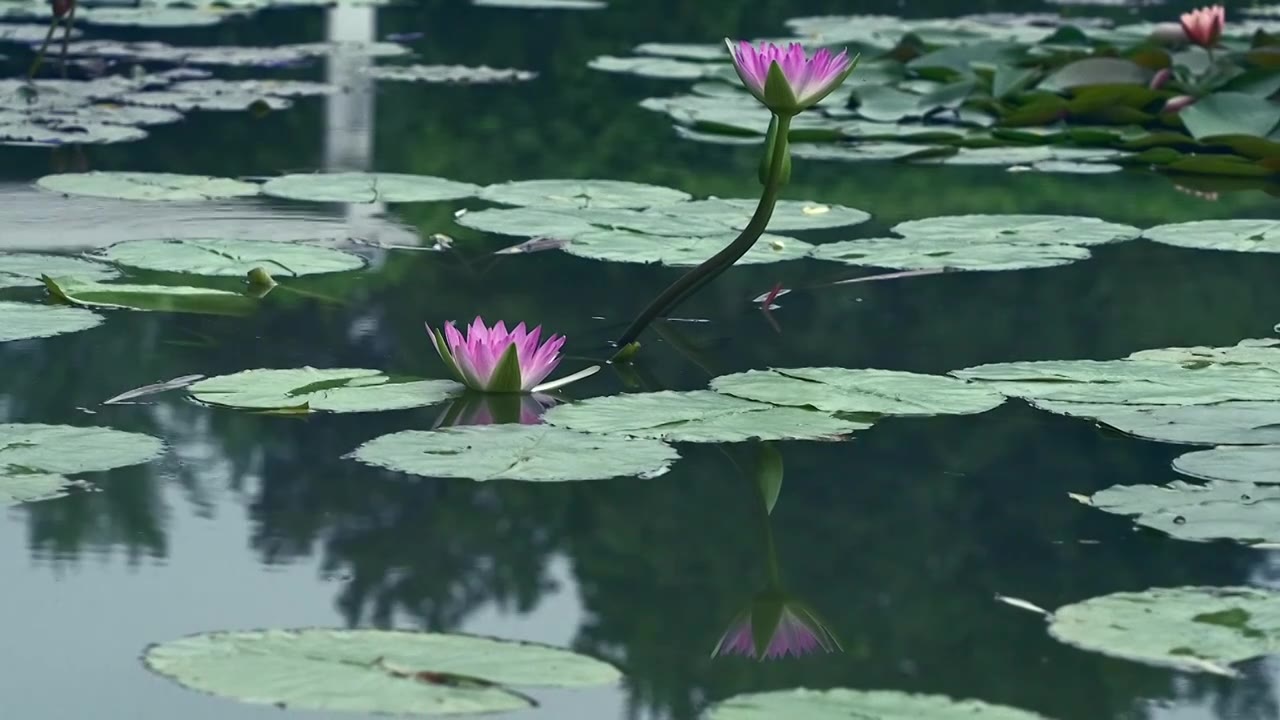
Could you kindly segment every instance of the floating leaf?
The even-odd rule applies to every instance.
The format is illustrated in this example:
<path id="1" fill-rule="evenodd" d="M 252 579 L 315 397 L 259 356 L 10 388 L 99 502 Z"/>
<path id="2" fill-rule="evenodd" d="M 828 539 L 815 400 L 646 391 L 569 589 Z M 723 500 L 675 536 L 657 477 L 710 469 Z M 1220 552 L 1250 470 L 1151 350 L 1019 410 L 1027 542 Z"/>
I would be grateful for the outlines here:
<path id="1" fill-rule="evenodd" d="M 504 686 L 528 686 L 569 688 L 611 684 L 621 676 L 611 665 L 560 648 L 469 636 L 381 630 L 298 629 L 207 633 L 148 647 L 142 660 L 148 669 L 191 689 L 254 704 L 272 705 L 293 710 L 335 711 L 371 714 L 426 716 L 485 713 L 525 709 L 534 705 L 528 698 Z"/>
<path id="2" fill-rule="evenodd" d="M 66 475 L 110 470 L 115 468 L 143 463 L 160 455 L 165 447 L 161 441 L 150 436 L 98 427 L 76 427 L 60 425 L 26 424 L 0 424 L 0 507 L 60 497 L 74 484 Z"/>
<path id="3" fill-rule="evenodd" d="M 102 323 L 103 317 L 89 311 L 75 308 L 57 307 L 16 302 L 0 301 L 0 342 L 50 337 L 66 333 L 76 332 L 94 327 Z"/>
<path id="4" fill-rule="evenodd" d="M 1159 243 L 1188 248 L 1245 252 L 1280 252 L 1280 222 L 1262 219 L 1235 219 L 1231 220 L 1205 220 L 1156 226 L 1143 232 L 1143 237 Z"/>
<path id="5" fill-rule="evenodd" d="M 827 367 L 754 370 L 715 378 L 711 383 L 711 389 L 741 398 L 779 405 L 809 407 L 828 412 L 861 413 L 892 415 L 939 415 L 983 413 L 1004 403 L 1003 397 L 987 388 L 948 377 L 877 369 L 852 369 Z"/>
<path id="6" fill-rule="evenodd" d="M 949 270 L 994 271 L 1052 267 L 1088 259 L 1091 255 L 1088 249 L 1074 245 L 1056 244 L 1009 243 L 969 239 L 963 236 L 947 237 L 938 235 L 921 238 L 871 238 L 822 244 L 811 254 L 814 258 L 867 267 L 892 268 L 906 270 Z"/>
<path id="7" fill-rule="evenodd" d="M 213 289 L 183 286 L 124 284 L 108 284 L 69 278 L 53 278 L 45 275 L 42 279 L 50 294 L 64 302 L 84 307 L 237 316 L 248 315 L 257 308 L 257 299 L 237 293 Z"/>
<path id="8" fill-rule="evenodd" d="M 636 209 L 682 202 L 692 198 L 688 193 L 670 188 L 626 181 L 610 180 L 565 180 L 548 179 L 508 182 L 485 187 L 479 194 L 480 198 L 495 203 L 554 210 L 564 208 L 627 208 Z"/>
<path id="9" fill-rule="evenodd" d="M 704 61 L 722 61 L 727 57 L 725 45 L 717 43 L 700 44 L 678 43 L 647 42 L 634 47 L 634 53 L 645 55 Z"/>
<path id="10" fill-rule="evenodd" d="M 657 236 L 619 230 L 589 232 L 576 235 L 564 247 L 565 252 L 578 256 L 598 260 L 641 263 L 658 263 L 674 266 L 695 266 L 701 264 L 735 239 L 737 235 L 715 235 L 699 237 L 679 237 Z M 736 264 L 761 264 L 803 258 L 813 249 L 812 245 L 792 238 L 765 234 Z"/>
<path id="11" fill-rule="evenodd" d="M 891 141 L 863 141 L 855 143 L 801 143 L 791 145 L 790 149 L 793 157 L 817 160 L 850 161 L 901 160 L 914 159 L 931 155 L 956 153 L 957 149 L 947 146 L 933 146 Z"/>
<path id="12" fill-rule="evenodd" d="M 1140 485 L 1118 486 L 1100 491 L 1082 501 L 1091 506 L 1114 514 L 1138 516 L 1134 520 L 1140 525 L 1158 530 L 1177 538 L 1190 541 L 1234 540 L 1245 544 L 1280 543 L 1280 525 L 1275 521 L 1280 514 L 1280 487 L 1255 485 L 1245 482 L 1213 482 L 1207 485 L 1196 485 L 1176 481 L 1166 486 Z"/>
<path id="13" fill-rule="evenodd" d="M 215 25 L 229 18 L 242 14 L 242 11 L 222 9 L 211 7 L 191 8 L 147 6 L 145 7 L 86 7 L 76 15 L 76 20 L 92 25 L 120 27 L 169 28 L 183 28 Z"/>
<path id="14" fill-rule="evenodd" d="M 522 9 L 557 9 L 580 10 L 602 9 L 608 6 L 603 0 L 472 0 L 472 4 L 480 6 Z"/>
<path id="15" fill-rule="evenodd" d="M 212 405 L 251 410 L 304 410 L 340 413 L 394 410 L 424 407 L 445 401 L 463 389 L 461 385 L 447 380 L 424 380 L 389 376 L 377 370 L 357 369 L 319 369 L 306 367 L 295 369 L 256 369 L 205 379 L 190 386 L 189 391 L 196 400 Z"/>
<path id="16" fill-rule="evenodd" d="M 1203 480 L 1270 485 L 1280 485 L 1280 445 L 1265 445 L 1261 446 L 1227 446 L 1185 454 L 1174 459 L 1172 466 L 1175 471 Z"/>
<path id="17" fill-rule="evenodd" d="M 1213 364 L 1224 365 L 1248 365 L 1260 367 L 1267 367 L 1280 372 L 1280 340 L 1267 338 L 1242 340 L 1237 345 L 1224 347 L 1211 347 L 1201 346 L 1148 349 L 1131 353 L 1127 358 L 1133 360 L 1150 360 L 1177 363 L 1189 369 L 1193 369 Z"/>
<path id="18" fill-rule="evenodd" d="M 389 173 L 343 172 L 287 175 L 270 180 L 262 188 L 262 192 L 275 197 L 322 202 L 355 203 L 393 203 L 443 201 L 473 196 L 481 189 L 477 186 L 436 177 Z"/>
<path id="19" fill-rule="evenodd" d="M 1104 361 L 1079 360 L 997 363 L 954 371 L 953 375 L 964 379 L 990 381 L 993 389 L 1011 396 L 1070 403 L 1107 403 L 1133 405 L 1203 405 L 1241 400 L 1280 400 L 1280 384 L 1275 371 L 1262 367 L 1209 364 L 1203 367 L 1187 367 L 1176 363 L 1128 359 Z"/>
<path id="20" fill-rule="evenodd" d="M 810 720 L 950 720 L 1046 720 L 1041 716 L 1017 709 L 994 705 L 974 700 L 955 700 L 944 696 L 915 694 L 884 690 L 865 691 L 838 688 L 827 690 L 799 689 L 739 695 L 712 705 L 707 720 L 776 720 L 783 718 Z"/>
<path id="21" fill-rule="evenodd" d="M 68 256 L 27 253 L 15 253 L 13 254 L 0 254 L 0 288 L 15 287 L 42 286 L 41 275 L 71 276 L 92 281 L 106 280 L 118 277 L 119 273 L 116 269 L 108 265 Z"/>
<path id="22" fill-rule="evenodd" d="M 315 274 L 355 270 L 364 267 L 365 261 L 359 256 L 329 248 L 284 242 L 216 239 L 191 239 L 187 240 L 139 240 L 116 244 L 102 250 L 98 256 L 109 261 L 136 268 L 201 275 L 243 277 L 251 270 L 260 266 L 276 277 L 296 277 Z"/>
<path id="23" fill-rule="evenodd" d="M 623 57 L 606 55 L 594 58 L 588 62 L 588 67 L 597 70 L 635 75 L 650 78 L 692 80 L 717 77 L 721 67 L 716 64 L 666 57 L 651 57 L 647 56 Z"/>
<path id="24" fill-rule="evenodd" d="M 458 224 L 485 232 L 523 237 L 543 237 L 566 240 L 577 235 L 598 230 L 586 220 L 570 213 L 521 207 L 509 209 L 491 209 L 475 212 L 467 212 L 457 219 Z"/>
<path id="25" fill-rule="evenodd" d="M 784 232 L 852 226 L 866 222 L 871 216 L 863 211 L 843 206 L 810 201 L 782 200 L 777 202 L 768 227 L 772 231 Z M 735 230 L 741 230 L 746 227 L 758 204 L 757 200 L 712 198 L 663 208 L 650 209 L 649 213 L 665 213 L 677 218 L 714 222 Z"/>
<path id="26" fill-rule="evenodd" d="M 130 400 L 183 388 L 205 377 L 204 375 L 197 374 L 177 377 L 170 380 L 148 385 L 121 393 L 107 400 L 103 401 L 103 405 L 124 403 Z"/>
<path id="27" fill-rule="evenodd" d="M 650 478 L 663 474 L 679 456 L 675 449 L 659 441 L 588 434 L 551 426 L 503 424 L 499 425 L 452 427 L 434 431 L 404 431 L 376 438 L 359 447 L 348 456 L 369 464 L 401 472 L 431 477 L 465 478 L 480 481 L 505 479 L 541 482 L 592 480 L 626 476 Z"/>
<path id="28" fill-rule="evenodd" d="M 750 440 L 820 439 L 830 440 L 870 427 L 869 423 L 843 420 L 820 412 L 795 408 L 782 408 L 707 391 L 678 392 L 661 391 L 601 397 L 559 406 L 550 410 L 544 417 L 545 422 L 575 430 L 681 442 L 738 442 Z"/>
<path id="29" fill-rule="evenodd" d="M 231 179 L 202 176 L 165 173 L 91 171 L 84 173 L 59 174 L 42 177 L 36 182 L 39 187 L 63 194 L 135 200 L 189 201 L 252 196 L 259 193 L 259 185 Z"/>
<path id="30" fill-rule="evenodd" d="M 1280 123 L 1280 106 L 1266 98 L 1243 92 L 1216 92 L 1200 99 L 1190 106 L 1182 110 L 1178 115 L 1189 132 L 1198 140 L 1224 135 L 1244 135 L 1267 137 Z"/>
<path id="31" fill-rule="evenodd" d="M 1205 405 L 1130 405 L 1103 403 L 1054 402 L 1035 400 L 1032 404 L 1041 409 L 1059 414 L 1092 419 L 1135 437 L 1163 442 L 1205 445 L 1255 445 L 1280 444 L 1280 402 L 1227 402 Z"/>
<path id="32" fill-rule="evenodd" d="M 892 228 L 893 232 L 912 238 L 938 237 L 972 242 L 989 241 L 1004 243 L 1058 244 L 1089 246 L 1132 240 L 1142 235 L 1142 231 L 1131 226 L 1107 222 L 1097 218 L 1080 216 L 1022 214 L 974 214 L 970 215 L 942 216 L 902 222 Z"/>
<path id="33" fill-rule="evenodd" d="M 1226 665 L 1280 651 L 1280 593 L 1255 588 L 1235 587 L 1184 587 L 1180 588 L 1154 588 L 1139 592 L 1123 592 L 1094 598 L 1060 608 L 1054 613 L 1049 632 L 1058 640 L 1083 649 L 1125 659 L 1192 672 L 1233 673 Z"/>
<path id="34" fill-rule="evenodd" d="M 1041 90 L 1059 91 L 1083 87 L 1105 85 L 1147 85 L 1153 72 L 1132 61 L 1120 58 L 1094 57 L 1074 61 L 1060 68 L 1039 84 Z"/>
<path id="35" fill-rule="evenodd" d="M 536 72 L 510 68 L 493 68 L 486 66 L 475 67 L 454 65 L 381 65 L 368 68 L 364 73 L 378 80 L 451 84 L 481 84 L 518 82 L 531 80 L 538 76 Z"/>

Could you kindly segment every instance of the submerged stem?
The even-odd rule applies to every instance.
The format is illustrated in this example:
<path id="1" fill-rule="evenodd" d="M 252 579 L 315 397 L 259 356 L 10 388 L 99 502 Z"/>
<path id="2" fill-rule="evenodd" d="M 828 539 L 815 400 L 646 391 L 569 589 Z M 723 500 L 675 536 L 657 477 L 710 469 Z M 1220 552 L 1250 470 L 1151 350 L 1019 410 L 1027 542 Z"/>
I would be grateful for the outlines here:
<path id="1" fill-rule="evenodd" d="M 791 116 L 778 115 L 775 140 L 763 192 L 756 209 L 747 226 L 733 242 L 676 281 L 651 302 L 632 323 L 618 340 L 616 358 L 656 319 L 674 308 L 707 283 L 730 267 L 750 249 L 764 232 L 772 215 L 784 178 L 788 157 L 787 138 Z"/>

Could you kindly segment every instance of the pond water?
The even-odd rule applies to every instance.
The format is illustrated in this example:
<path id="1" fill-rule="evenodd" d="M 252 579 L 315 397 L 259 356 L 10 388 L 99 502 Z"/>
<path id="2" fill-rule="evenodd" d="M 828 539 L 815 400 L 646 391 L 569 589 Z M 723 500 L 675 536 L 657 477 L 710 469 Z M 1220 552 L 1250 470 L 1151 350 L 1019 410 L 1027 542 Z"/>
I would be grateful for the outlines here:
<path id="1" fill-rule="evenodd" d="M 975 699 L 1062 720 L 1223 720 L 1280 718 L 1280 665 L 1262 655 L 1280 645 L 1280 624 L 1261 629 L 1271 644 L 1220 673 L 1139 662 L 1055 640 L 1041 616 L 996 600 L 1007 595 L 1050 610 L 1107 594 L 1189 586 L 1280 588 L 1280 554 L 1242 538 L 1192 543 L 1074 500 L 1116 485 L 1174 483 L 1172 460 L 1195 448 L 1146 440 L 1011 399 L 983 413 L 882 418 L 840 442 L 674 443 L 681 458 L 660 476 L 547 483 L 410 476 L 343 457 L 374 437 L 450 423 L 448 402 L 386 412 L 267 414 L 199 404 L 181 389 L 104 406 L 115 394 L 185 375 L 219 376 L 256 368 L 368 368 L 434 380 L 448 377 L 423 326 L 475 317 L 531 322 L 568 337 L 563 373 L 607 360 L 612 337 L 683 268 L 593 259 L 556 250 L 493 255 L 526 239 L 464 228 L 454 214 L 496 206 L 475 198 L 402 204 L 316 203 L 259 197 L 171 203 L 64 195 L 33 186 L 44 175 L 94 170 L 178 173 L 258 180 L 287 173 L 373 171 L 427 175 L 480 185 L 539 178 L 617 179 L 675 188 L 697 197 L 757 198 L 759 147 L 679 138 L 666 115 L 638 107 L 640 100 L 686 92 L 691 82 L 592 70 L 587 63 L 647 41 L 706 43 L 729 37 L 783 37 L 787 18 L 855 11 L 839 0 L 612 0 L 604 10 L 527 10 L 435 1 L 409 7 L 278 8 L 204 27 L 87 26 L 86 37 L 216 46 L 399 40 L 423 63 L 529 69 L 536 79 L 482 85 L 373 81 L 368 53 L 336 50 L 306 68 L 212 68 L 219 78 L 281 77 L 335 83 L 341 90 L 268 112 L 195 111 L 133 143 L 0 147 L 0 257 L 34 251 L 80 254 L 128 240 L 234 237 L 325 242 L 366 258 L 368 268 L 285 281 L 247 315 L 98 310 L 106 321 L 77 333 L 0 343 L 0 422 L 103 427 L 161 438 L 167 449 L 152 461 L 79 476 L 63 497 L 12 505 L 0 514 L 1 695 L 6 718 L 278 718 L 281 709 L 190 689 L 146 668 L 147 647 L 203 632 L 271 628 L 387 628 L 481 635 L 561 646 L 618 666 L 622 681 L 586 689 L 527 689 L 541 706 L 509 714 L 512 719 L 704 718 L 708 706 L 740 694 L 796 688 L 886 690 Z M 888 271 L 811 259 L 737 266 L 647 332 L 638 357 L 566 388 L 563 401 L 639 392 L 700 390 L 721 375 L 774 367 L 874 368 L 937 375 L 988 363 L 1122 358 L 1137 351 L 1273 339 L 1280 316 L 1280 256 L 1194 249 L 1141 240 L 1091 248 L 1093 257 L 1069 264 L 994 272 L 949 272 L 832 286 L 834 281 Z M 799 234 L 813 244 L 885 236 L 900 222 L 943 216 L 1011 213 L 1083 216 L 1140 228 L 1191 221 L 1278 217 L 1271 181 L 1162 174 L 1142 167 L 1101 174 L 1008 171 L 1007 166 L 827 161 L 796 156 L 783 198 L 870 212 L 868 223 Z M 727 628 L 768 582 L 770 566 L 840 641 L 841 651 L 765 661 L 711 654 Z M 922 18 L 965 12 L 1054 10 L 1037 2 L 859 2 L 856 11 Z M 128 269 L 130 281 L 237 290 L 237 279 Z M 770 514 L 762 514 L 758 475 L 782 463 L 785 480 Z M 23 77 L 32 54 L 19 45 L 0 45 L 0 77 Z M 0 301 L 52 304 L 44 287 L 2 288 Z M 754 300 L 778 284 L 795 289 L 766 314 Z M 1071 10 L 1133 23 L 1128 9 Z M 1186 7 L 1145 9 L 1137 19 L 1169 19 Z M 429 251 L 438 232 L 453 239 L 451 250 Z M 288 711 L 301 717 L 351 717 L 350 713 Z M 109 452 L 73 442 L 61 452 Z"/>

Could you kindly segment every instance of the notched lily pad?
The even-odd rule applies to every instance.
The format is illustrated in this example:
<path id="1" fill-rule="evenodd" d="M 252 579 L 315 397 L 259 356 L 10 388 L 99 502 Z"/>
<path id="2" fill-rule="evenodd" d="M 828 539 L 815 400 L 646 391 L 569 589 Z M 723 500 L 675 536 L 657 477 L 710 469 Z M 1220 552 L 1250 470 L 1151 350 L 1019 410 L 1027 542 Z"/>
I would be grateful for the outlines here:
<path id="1" fill-rule="evenodd" d="M 0 301 L 0 342 L 51 337 L 62 334 L 76 332 L 95 327 L 104 320 L 100 315 L 83 309 L 51 306 L 16 302 Z"/>
<path id="2" fill-rule="evenodd" d="M 869 428 L 870 423 L 842 419 L 817 411 L 788 407 L 778 407 L 708 391 L 677 392 L 661 391 L 600 397 L 552 408 L 543 418 L 547 423 L 585 432 L 658 439 L 676 442 L 738 442 L 752 440 L 837 440 L 852 432 Z"/>
<path id="3" fill-rule="evenodd" d="M 113 430 L 109 428 L 35 424 L 0 424 L 0 507 L 64 496 L 75 483 L 66 476 L 108 470 L 149 461 L 163 453 L 164 443 L 150 436 Z"/>
<path id="4" fill-rule="evenodd" d="M 1143 237 L 1159 243 L 1187 248 L 1241 252 L 1280 252 L 1280 222 L 1274 220 L 1254 219 L 1237 219 L 1233 220 L 1208 220 L 1162 225 L 1143 231 Z"/>
<path id="5" fill-rule="evenodd" d="M 664 474 L 679 456 L 675 448 L 656 440 L 594 435 L 546 425 L 501 424 L 481 426 L 460 426 L 431 431 L 402 431 L 370 440 L 348 456 L 362 462 L 400 472 L 430 477 L 464 478 L 478 481 L 505 480 L 548 482 L 598 480 L 627 476 L 650 478 Z"/>
<path id="6" fill-rule="evenodd" d="M 39 179 L 36 184 L 44 189 L 69 195 L 81 195 L 108 198 L 155 201 L 190 201 L 253 196 L 259 194 L 259 185 L 226 178 L 165 173 L 90 171 L 92 172 L 49 175 Z"/>
<path id="7" fill-rule="evenodd" d="M 713 705 L 708 714 L 709 720 L 777 720 L 784 718 L 811 720 L 963 720 L 1046 720 L 1041 716 L 1022 710 L 990 704 L 975 700 L 959 700 L 937 695 L 912 694 L 886 690 L 856 690 L 838 688 L 827 690 L 800 689 L 738 695 Z"/>
<path id="8" fill-rule="evenodd" d="M 330 248 L 284 242 L 222 239 L 185 239 L 181 240 L 136 240 L 113 245 L 101 251 L 99 257 L 119 264 L 143 269 L 211 276 L 226 276 L 243 277 L 254 268 L 263 267 L 273 276 L 292 277 L 362 269 L 366 262 L 359 256 Z"/>
<path id="9" fill-rule="evenodd" d="M 390 173 L 345 172 L 284 175 L 269 181 L 261 188 L 265 194 L 276 197 L 321 202 L 354 203 L 394 203 L 442 201 L 470 197 L 481 191 L 478 186 L 437 177 Z"/>
<path id="10" fill-rule="evenodd" d="M 535 704 L 526 696 L 509 688 L 516 686 L 571 688 L 611 684 L 621 677 L 612 665 L 560 648 L 469 636 L 381 630 L 312 629 L 223 632 L 195 635 L 147 648 L 142 662 L 151 671 L 191 689 L 249 703 L 301 710 L 416 716 L 477 714 L 526 709 Z"/>
<path id="11" fill-rule="evenodd" d="M 983 413 L 1004 403 L 1003 396 L 981 386 L 947 377 L 889 370 L 819 367 L 755 370 L 719 377 L 711 381 L 712 390 L 746 399 L 778 405 L 809 407 L 828 412 L 898 415 L 938 415 Z"/>
<path id="12" fill-rule="evenodd" d="M 1280 648 L 1280 593 L 1256 588 L 1236 587 L 1182 587 L 1178 588 L 1154 588 L 1140 592 L 1122 592 L 1090 599 L 1060 608 L 1053 614 L 1049 632 L 1056 639 L 1082 649 L 1124 659 L 1186 671 L 1232 675 L 1231 664 L 1277 652 Z"/>
<path id="13" fill-rule="evenodd" d="M 544 179 L 508 182 L 485 187 L 479 194 L 480 198 L 495 203 L 553 210 L 567 208 L 625 208 L 635 209 L 684 202 L 692 196 L 681 190 L 635 182 L 614 180 L 576 180 Z"/>
<path id="14" fill-rule="evenodd" d="M 711 257 L 735 239 L 737 235 L 716 235 L 697 237 L 679 237 L 657 236 L 623 230 L 609 231 L 605 230 L 578 234 L 562 247 L 567 253 L 596 260 L 652 264 L 657 263 L 673 266 L 696 266 Z M 814 247 L 808 243 L 787 237 L 765 234 L 736 264 L 760 264 L 805 258 Z"/>
<path id="15" fill-rule="evenodd" d="M 1207 485 L 1197 485 L 1176 481 L 1166 486 L 1140 485 L 1117 486 L 1100 491 L 1081 501 L 1091 506 L 1111 513 L 1135 517 L 1135 522 L 1180 539 L 1193 541 L 1232 540 L 1243 544 L 1280 543 L 1280 487 L 1255 485 L 1247 482 L 1212 482 Z"/>
<path id="16" fill-rule="evenodd" d="M 45 276 L 41 279 L 51 295 L 64 302 L 83 307 L 236 316 L 248 315 L 257 308 L 257 298 L 228 291 L 188 286 L 149 285 L 114 283 L 99 283 L 64 277 L 58 278 Z"/>
<path id="17" fill-rule="evenodd" d="M 442 402 L 462 391 L 462 385 L 446 380 L 426 380 L 389 376 L 377 370 L 359 369 L 319 369 L 307 367 L 294 369 L 256 369 L 204 379 L 191 385 L 188 390 L 194 399 L 210 405 L 247 410 L 304 412 L 321 411 L 338 413 L 384 411 L 424 407 Z"/>

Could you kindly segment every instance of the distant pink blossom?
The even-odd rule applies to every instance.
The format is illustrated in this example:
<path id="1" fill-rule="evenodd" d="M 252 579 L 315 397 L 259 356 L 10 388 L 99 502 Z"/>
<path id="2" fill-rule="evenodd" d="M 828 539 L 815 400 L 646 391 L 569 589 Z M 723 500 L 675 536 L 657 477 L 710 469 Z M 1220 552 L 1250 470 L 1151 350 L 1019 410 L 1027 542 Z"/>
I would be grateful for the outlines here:
<path id="1" fill-rule="evenodd" d="M 462 383 L 475 390 L 486 392 L 529 392 L 541 383 L 558 365 L 565 337 L 553 335 L 540 345 L 541 325 L 528 332 L 523 322 L 509 332 L 504 323 L 499 321 L 491 328 L 487 328 L 482 318 L 477 317 L 464 334 L 456 329 L 454 321 L 445 323 L 442 332 L 428 328 L 435 340 L 436 349 L 449 368 Z M 510 349 L 514 348 L 515 373 L 502 374 L 502 361 Z"/>
<path id="2" fill-rule="evenodd" d="M 1216 45 L 1222 34 L 1225 24 L 1225 9 L 1223 5 L 1218 4 L 1201 8 L 1181 15 L 1180 22 L 1187 39 L 1191 42 L 1207 49 Z"/>
<path id="3" fill-rule="evenodd" d="M 1161 89 L 1168 81 L 1172 75 L 1170 68 L 1162 68 L 1154 74 L 1149 83 L 1149 88 L 1154 90 Z"/>
<path id="4" fill-rule="evenodd" d="M 734 42 L 726 38 L 735 69 L 744 85 L 756 98 L 776 113 L 793 115 L 817 103 L 841 85 L 852 71 L 856 61 L 848 56 L 847 49 L 835 54 L 824 48 L 817 50 L 810 58 L 800 43 L 792 43 L 785 49 L 772 43 L 762 42 L 758 49 L 746 41 Z M 792 97 L 768 96 L 765 90 L 771 66 L 776 63 L 780 69 Z"/>
<path id="5" fill-rule="evenodd" d="M 1188 95 L 1180 95 L 1172 98 L 1167 101 L 1162 109 L 1163 112 L 1173 113 L 1177 113 L 1196 102 L 1198 98 Z"/>

